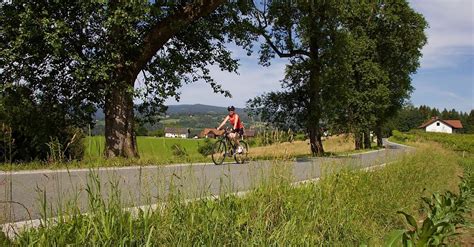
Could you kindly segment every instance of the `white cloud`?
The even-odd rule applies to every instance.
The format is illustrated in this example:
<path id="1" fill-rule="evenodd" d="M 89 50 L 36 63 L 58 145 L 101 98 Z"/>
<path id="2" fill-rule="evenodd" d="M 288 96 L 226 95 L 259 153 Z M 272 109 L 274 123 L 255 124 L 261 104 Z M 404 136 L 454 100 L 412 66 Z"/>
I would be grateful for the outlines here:
<path id="1" fill-rule="evenodd" d="M 217 68 L 211 70 L 211 74 L 215 81 L 221 84 L 223 88 L 230 91 L 232 98 L 227 98 L 220 94 L 215 94 L 210 86 L 203 82 L 199 82 L 183 86 L 181 90 L 181 100 L 177 103 L 173 98 L 166 101 L 167 104 L 205 104 L 221 106 L 233 105 L 237 107 L 244 107 L 247 100 L 266 92 L 278 90 L 282 87 L 280 81 L 283 79 L 286 60 L 282 59 L 273 59 L 271 67 L 264 67 L 258 64 L 258 59 L 256 53 L 248 57 L 242 49 L 232 47 L 228 47 L 233 51 L 234 57 L 241 59 L 241 65 L 238 70 L 238 74 L 221 71 Z"/>
<path id="2" fill-rule="evenodd" d="M 459 56 L 474 56 L 474 19 L 473 12 L 474 4 L 472 0 L 428 0 L 423 1 L 410 0 L 411 4 L 413 8 L 423 15 L 428 22 L 430 27 L 427 31 L 428 43 L 423 49 L 423 56 L 421 64 L 422 68 L 431 68 L 454 67 L 459 63 Z"/>

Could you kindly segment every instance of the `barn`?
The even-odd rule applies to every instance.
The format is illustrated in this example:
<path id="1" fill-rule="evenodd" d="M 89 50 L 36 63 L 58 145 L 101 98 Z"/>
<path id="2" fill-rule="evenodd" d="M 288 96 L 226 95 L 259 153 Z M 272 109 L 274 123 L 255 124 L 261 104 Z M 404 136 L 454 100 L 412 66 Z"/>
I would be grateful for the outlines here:
<path id="1" fill-rule="evenodd" d="M 427 121 L 420 126 L 418 127 L 421 129 L 425 129 L 426 132 L 433 132 L 446 133 L 453 134 L 451 133 L 456 133 L 458 130 L 463 128 L 462 124 L 460 120 L 443 120 L 437 117 L 435 117 Z"/>

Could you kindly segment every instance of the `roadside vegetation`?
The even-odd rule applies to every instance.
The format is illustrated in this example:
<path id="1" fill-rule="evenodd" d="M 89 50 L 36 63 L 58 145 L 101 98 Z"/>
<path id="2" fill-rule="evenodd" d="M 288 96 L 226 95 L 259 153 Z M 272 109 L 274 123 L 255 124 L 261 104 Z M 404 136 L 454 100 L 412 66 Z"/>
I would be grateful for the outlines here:
<path id="1" fill-rule="evenodd" d="M 474 242 L 474 227 L 473 229 L 474 217 L 473 211 L 474 205 L 474 135 L 470 134 L 457 134 L 431 133 L 411 130 L 410 132 L 404 133 L 397 131 L 393 131 L 393 135 L 390 139 L 396 142 L 417 146 L 437 144 L 455 153 L 457 163 L 462 170 L 459 175 L 462 180 L 459 185 L 457 190 L 433 193 L 430 197 L 424 197 L 420 198 L 424 204 L 420 207 L 421 214 L 411 215 L 401 211 L 399 213 L 405 216 L 407 224 L 405 230 L 392 231 L 392 239 L 398 242 L 402 241 L 405 246 L 437 246 L 447 243 L 465 246 L 471 246 Z"/>
<path id="2" fill-rule="evenodd" d="M 390 139 L 397 142 L 401 142 L 406 143 L 424 141 L 432 141 L 440 143 L 446 148 L 448 149 L 466 154 L 474 154 L 474 134 L 457 134 L 435 133 L 430 133 L 416 130 L 412 130 L 411 132 L 404 133 L 397 131 L 393 131 L 393 135 Z"/>
<path id="3" fill-rule="evenodd" d="M 219 199 L 204 199 L 186 203 L 178 192 L 164 201 L 161 210 L 152 211 L 144 210 L 136 214 L 123 210 L 119 198 L 119 191 L 114 190 L 115 196 L 107 202 L 101 197 L 96 185 L 98 180 L 91 179 L 89 193 L 89 211 L 94 213 L 60 218 L 59 223 L 46 222 L 42 227 L 25 232 L 7 244 L 15 246 L 32 244 L 41 245 L 146 245 L 150 246 L 161 245 L 270 245 L 274 244 L 291 245 L 329 245 L 334 246 L 361 245 L 378 246 L 386 244 L 392 232 L 405 227 L 405 219 L 397 211 L 426 218 L 426 211 L 420 211 L 421 197 L 429 197 L 434 193 L 458 192 L 459 176 L 462 172 L 459 155 L 435 143 L 431 142 L 427 144 L 419 143 L 417 151 L 379 169 L 369 172 L 354 170 L 343 170 L 335 174 L 326 173 L 319 182 L 295 186 L 290 183 L 292 177 L 284 164 L 276 164 L 273 177 L 253 191 L 242 197 L 222 194 Z"/>

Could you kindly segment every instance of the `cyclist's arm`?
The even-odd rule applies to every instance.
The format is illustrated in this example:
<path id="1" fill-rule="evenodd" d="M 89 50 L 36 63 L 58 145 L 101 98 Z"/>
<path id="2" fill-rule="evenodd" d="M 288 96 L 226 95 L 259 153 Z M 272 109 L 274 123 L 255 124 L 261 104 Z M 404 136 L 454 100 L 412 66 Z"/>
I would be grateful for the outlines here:
<path id="1" fill-rule="evenodd" d="M 229 118 L 229 116 L 226 116 L 223 121 L 219 126 L 217 129 L 218 129 L 218 130 L 222 128 L 228 120 Z"/>

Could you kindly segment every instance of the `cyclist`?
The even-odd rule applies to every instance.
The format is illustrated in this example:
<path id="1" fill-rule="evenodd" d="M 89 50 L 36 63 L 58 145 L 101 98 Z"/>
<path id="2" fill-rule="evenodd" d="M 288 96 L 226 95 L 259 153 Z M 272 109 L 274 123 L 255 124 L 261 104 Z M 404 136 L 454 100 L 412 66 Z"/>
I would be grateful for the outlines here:
<path id="1" fill-rule="evenodd" d="M 243 136 L 244 132 L 244 127 L 238 114 L 235 113 L 235 107 L 230 105 L 227 109 L 229 113 L 224 119 L 217 129 L 218 130 L 222 128 L 228 120 L 231 124 L 233 128 L 233 132 L 229 134 L 229 138 L 236 144 L 237 148 L 236 152 L 241 153 L 242 153 L 243 149 L 240 145 L 239 140 L 240 137 Z"/>

